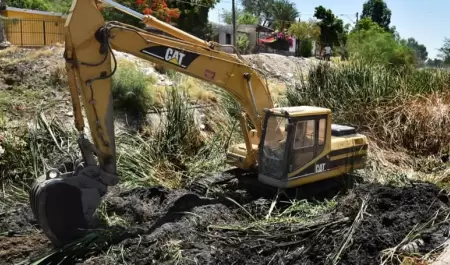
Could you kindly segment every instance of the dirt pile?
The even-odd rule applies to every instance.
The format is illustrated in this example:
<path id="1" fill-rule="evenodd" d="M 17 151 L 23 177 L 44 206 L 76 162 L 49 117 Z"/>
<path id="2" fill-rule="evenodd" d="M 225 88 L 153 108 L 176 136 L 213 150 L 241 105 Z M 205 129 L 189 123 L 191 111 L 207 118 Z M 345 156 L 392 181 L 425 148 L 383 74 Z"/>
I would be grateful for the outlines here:
<path id="1" fill-rule="evenodd" d="M 339 261 L 334 264 L 380 264 L 381 251 L 399 245 L 415 226 L 424 224 L 433 219 L 435 223 L 427 225 L 428 230 L 418 236 L 424 241 L 417 251 L 425 253 L 435 248 L 446 239 L 447 223 L 443 221 L 448 213 L 448 198 L 434 185 L 422 184 L 401 188 L 388 187 L 372 184 L 365 184 L 356 188 L 350 193 L 340 198 L 337 206 L 325 215 L 306 222 L 278 222 L 274 219 L 267 221 L 263 220 L 271 201 L 259 198 L 240 200 L 238 195 L 246 192 L 234 190 L 234 199 L 240 206 L 225 197 L 205 198 L 184 190 L 170 191 L 155 188 L 149 189 L 142 188 L 110 195 L 107 199 L 108 216 L 117 216 L 130 225 L 127 229 L 118 230 L 101 249 L 93 249 L 76 264 L 331 264 L 332 260 Z M 2 264 L 9 264 L 37 254 L 48 248 L 48 244 L 39 233 L 26 227 L 34 225 L 29 211 L 25 208 L 10 214 L 6 214 L 0 225 L 1 231 L 8 231 L 1 240 L 0 258 Z M 23 231 L 20 236 L 13 234 L 18 230 Z M 394 254 L 399 254 L 400 248 Z"/>
<path id="2" fill-rule="evenodd" d="M 252 66 L 263 71 L 263 73 L 267 75 L 267 77 L 280 79 L 285 80 L 289 80 L 295 75 L 300 72 L 307 73 L 310 68 L 315 65 L 319 63 L 320 61 L 314 58 L 306 58 L 280 55 L 278 54 L 262 53 L 260 54 L 243 55 L 243 58 Z"/>

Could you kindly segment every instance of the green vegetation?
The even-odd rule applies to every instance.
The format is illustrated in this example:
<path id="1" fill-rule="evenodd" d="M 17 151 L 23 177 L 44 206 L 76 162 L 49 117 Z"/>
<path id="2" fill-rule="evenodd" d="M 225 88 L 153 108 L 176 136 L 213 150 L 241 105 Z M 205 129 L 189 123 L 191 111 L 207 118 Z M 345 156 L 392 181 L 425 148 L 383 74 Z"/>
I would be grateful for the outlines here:
<path id="1" fill-rule="evenodd" d="M 150 77 L 140 70 L 139 70 L 135 64 L 127 61 L 125 61 L 118 64 L 118 67 L 112 79 L 112 90 L 115 109 L 124 110 L 133 115 L 145 115 L 154 104 L 154 98 L 151 87 L 156 81 L 154 77 Z"/>
<path id="2" fill-rule="evenodd" d="M 7 0 L 5 1 L 4 1 L 6 5 L 15 7 L 20 8 L 37 10 L 46 11 L 50 11 L 62 13 L 66 13 L 69 11 L 71 4 L 72 0 Z"/>
<path id="3" fill-rule="evenodd" d="M 370 64 L 376 64 L 388 66 L 414 66 L 416 63 L 416 58 L 413 50 L 406 45 L 396 40 L 393 34 L 384 30 L 376 23 L 367 18 L 361 20 L 355 30 L 350 33 L 348 39 L 348 49 L 351 58 L 358 59 Z"/>

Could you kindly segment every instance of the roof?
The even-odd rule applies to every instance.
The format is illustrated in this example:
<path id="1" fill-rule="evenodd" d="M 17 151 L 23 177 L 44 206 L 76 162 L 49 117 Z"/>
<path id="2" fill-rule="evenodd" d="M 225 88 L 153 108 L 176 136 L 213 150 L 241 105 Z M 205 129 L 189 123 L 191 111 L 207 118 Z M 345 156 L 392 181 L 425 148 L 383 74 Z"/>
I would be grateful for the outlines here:
<path id="1" fill-rule="evenodd" d="M 331 113 L 331 110 L 327 108 L 312 106 L 291 106 L 287 107 L 280 107 L 270 109 L 272 110 L 274 114 L 284 115 L 285 112 L 289 113 L 289 115 L 294 117 L 297 116 L 321 115 L 326 115 Z"/>
<path id="2" fill-rule="evenodd" d="M 274 30 L 270 28 L 264 26 L 258 25 L 256 28 L 256 32 L 267 32 L 271 33 L 269 32 L 274 32 Z"/>
<path id="3" fill-rule="evenodd" d="M 32 14 L 36 14 L 50 16 L 65 17 L 67 16 L 61 13 L 52 12 L 35 10 L 25 9 L 18 8 L 14 7 L 6 7 L 6 11 L 11 11 L 27 13 Z"/>

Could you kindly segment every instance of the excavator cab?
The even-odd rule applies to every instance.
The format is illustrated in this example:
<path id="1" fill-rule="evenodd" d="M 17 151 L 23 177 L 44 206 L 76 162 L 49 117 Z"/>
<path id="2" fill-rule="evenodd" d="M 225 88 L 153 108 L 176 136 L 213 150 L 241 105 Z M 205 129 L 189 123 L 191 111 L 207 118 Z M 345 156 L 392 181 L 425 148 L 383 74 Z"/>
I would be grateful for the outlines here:
<path id="1" fill-rule="evenodd" d="M 351 158 L 352 153 L 358 150 L 352 148 L 358 146 L 353 143 L 357 142 L 364 143 L 365 137 L 358 135 L 353 127 L 345 127 L 338 125 L 331 125 L 331 110 L 325 108 L 306 106 L 277 108 L 265 111 L 266 115 L 259 148 L 258 171 L 258 179 L 263 183 L 282 188 L 294 187 L 339 175 L 346 172 L 341 166 L 356 165 L 352 161 L 344 159 L 344 164 L 335 163 L 336 159 L 332 160 L 330 156 L 334 154 L 331 148 L 333 140 L 335 146 L 351 143 L 350 148 L 333 150 L 336 155 L 340 155 L 346 158 Z M 331 136 L 332 128 L 346 128 L 346 134 L 339 136 Z"/>

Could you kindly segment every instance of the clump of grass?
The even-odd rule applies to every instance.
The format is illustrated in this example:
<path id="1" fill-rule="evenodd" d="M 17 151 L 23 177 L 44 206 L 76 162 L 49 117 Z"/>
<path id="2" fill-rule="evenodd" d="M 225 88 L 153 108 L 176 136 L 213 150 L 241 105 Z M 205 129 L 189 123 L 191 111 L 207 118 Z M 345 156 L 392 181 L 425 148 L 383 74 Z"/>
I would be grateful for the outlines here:
<path id="1" fill-rule="evenodd" d="M 220 170 L 223 159 L 223 151 L 224 136 L 220 134 L 210 137 L 200 130 L 195 123 L 194 110 L 189 106 L 187 92 L 178 88 L 168 88 L 164 97 L 165 112 L 161 113 L 162 117 L 160 125 L 147 130 L 145 134 L 132 134 L 126 132 L 118 137 L 118 163 L 119 173 L 127 187 L 159 185 L 169 188 L 179 188 L 188 183 L 201 173 Z M 215 124 L 214 126 L 228 127 L 228 122 L 222 124 Z"/>
<path id="2" fill-rule="evenodd" d="M 54 68 L 50 74 L 50 76 L 49 81 L 51 85 L 58 87 L 64 87 L 68 86 L 67 74 L 64 63 L 60 63 Z"/>
<path id="3" fill-rule="evenodd" d="M 450 72 L 435 70 L 410 70 L 400 69 L 394 70 L 378 65 L 369 65 L 358 62 L 351 62 L 335 66 L 327 64 L 320 64 L 310 70 L 306 79 L 301 77 L 295 86 L 290 86 L 287 91 L 287 99 L 290 105 L 312 105 L 330 108 L 333 112 L 333 122 L 339 123 L 350 124 L 357 127 L 383 147 L 408 151 L 413 154 L 422 155 L 437 154 L 445 150 L 450 138 L 446 132 L 449 121 L 449 110 L 450 98 L 447 90 L 450 79 Z"/>
<path id="4" fill-rule="evenodd" d="M 43 174 L 50 168 L 57 168 L 63 172 L 68 171 L 73 169 L 73 164 L 78 157 L 76 139 L 77 135 L 75 129 L 65 125 L 63 121 L 56 118 L 50 119 L 40 111 L 35 119 L 28 124 L 28 130 L 14 130 L 6 128 L 0 136 L 0 176 L 0 184 L 2 188 L 0 191 L 0 200 L 11 204 L 27 202 L 28 197 L 25 191 L 29 189 L 32 182 L 35 178 Z"/>
<path id="5" fill-rule="evenodd" d="M 139 70 L 135 63 L 123 60 L 119 62 L 117 70 L 112 78 L 112 90 L 114 102 L 114 107 L 119 110 L 124 110 L 130 114 L 138 116 L 141 115 L 145 115 L 154 104 L 153 94 L 150 86 L 156 82 L 155 78 L 147 75 L 143 72 Z"/>

